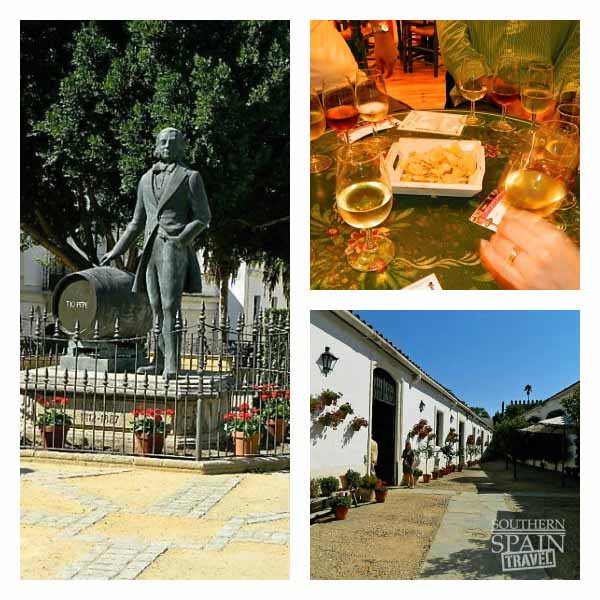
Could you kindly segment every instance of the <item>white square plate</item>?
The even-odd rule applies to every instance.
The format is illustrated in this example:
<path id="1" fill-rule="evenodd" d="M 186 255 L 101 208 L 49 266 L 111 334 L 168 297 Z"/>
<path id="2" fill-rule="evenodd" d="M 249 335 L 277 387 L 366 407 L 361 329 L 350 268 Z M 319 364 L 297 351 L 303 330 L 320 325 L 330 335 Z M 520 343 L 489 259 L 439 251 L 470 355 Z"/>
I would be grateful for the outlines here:
<path id="1" fill-rule="evenodd" d="M 386 157 L 385 162 L 389 173 L 394 194 L 424 195 L 435 197 L 440 196 L 463 197 L 471 197 L 482 191 L 483 179 L 485 172 L 485 152 L 480 140 L 452 140 L 413 138 L 401 138 L 392 145 Z M 412 152 L 427 152 L 438 146 L 447 147 L 457 143 L 462 151 L 474 153 L 477 166 L 476 170 L 467 184 L 454 184 L 401 181 L 402 172 L 401 162 L 403 157 L 408 155 Z"/>

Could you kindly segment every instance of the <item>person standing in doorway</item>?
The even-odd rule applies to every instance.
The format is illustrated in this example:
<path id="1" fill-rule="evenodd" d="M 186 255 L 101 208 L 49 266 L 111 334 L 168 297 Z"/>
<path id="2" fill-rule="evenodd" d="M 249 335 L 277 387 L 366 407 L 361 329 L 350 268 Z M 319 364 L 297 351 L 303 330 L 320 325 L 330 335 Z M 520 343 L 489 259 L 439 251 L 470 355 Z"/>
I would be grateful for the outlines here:
<path id="1" fill-rule="evenodd" d="M 376 466 L 378 458 L 378 444 L 375 440 L 371 438 L 370 441 L 370 467 L 371 465 L 370 473 L 376 475 Z"/>

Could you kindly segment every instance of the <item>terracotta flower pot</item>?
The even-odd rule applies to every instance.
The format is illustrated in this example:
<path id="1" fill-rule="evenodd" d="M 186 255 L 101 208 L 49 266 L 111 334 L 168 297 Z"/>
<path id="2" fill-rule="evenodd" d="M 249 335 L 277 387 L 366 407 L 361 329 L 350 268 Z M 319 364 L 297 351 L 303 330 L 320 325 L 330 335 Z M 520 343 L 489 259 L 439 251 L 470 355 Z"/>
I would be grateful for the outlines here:
<path id="1" fill-rule="evenodd" d="M 46 425 L 39 429 L 44 448 L 63 448 L 70 428 L 69 426 L 57 425 Z"/>
<path id="2" fill-rule="evenodd" d="M 349 509 L 348 507 L 342 506 L 336 506 L 334 509 L 335 520 L 345 520 L 347 516 Z"/>
<path id="3" fill-rule="evenodd" d="M 285 438 L 288 423 L 287 419 L 281 418 L 275 419 L 268 419 L 265 423 L 265 427 L 268 433 L 268 443 L 271 444 L 274 438 L 275 444 L 281 444 Z"/>
<path id="4" fill-rule="evenodd" d="M 383 490 L 380 490 L 376 489 L 375 492 L 376 503 L 381 503 L 385 502 L 388 491 L 387 489 Z"/>
<path id="5" fill-rule="evenodd" d="M 235 451 L 235 456 L 253 455 L 259 453 L 260 433 L 258 432 L 250 436 L 245 436 L 243 432 L 235 431 L 233 435 Z"/>
<path id="6" fill-rule="evenodd" d="M 464 466 L 463 464 L 459 464 L 458 467 L 458 471 L 461 472 L 463 471 Z"/>
<path id="7" fill-rule="evenodd" d="M 374 495 L 374 489 L 364 488 L 359 488 L 358 491 L 359 500 L 362 502 L 372 502 Z"/>
<path id="8" fill-rule="evenodd" d="M 445 474 L 444 469 L 440 469 L 438 472 L 438 477 L 439 479 L 443 478 Z"/>
<path id="9" fill-rule="evenodd" d="M 431 479 L 431 475 L 429 474 L 423 474 L 423 482 L 425 483 L 429 483 L 430 479 Z"/>
<path id="10" fill-rule="evenodd" d="M 456 470 L 456 465 L 452 465 L 451 468 L 452 472 L 455 472 Z"/>
<path id="11" fill-rule="evenodd" d="M 432 474 L 432 479 L 437 481 L 438 477 L 439 472 L 438 471 L 434 471 Z"/>
<path id="12" fill-rule="evenodd" d="M 134 432 L 134 452 L 139 455 L 156 454 L 163 454 L 164 438 L 164 434 L 156 432 L 150 433 Z"/>

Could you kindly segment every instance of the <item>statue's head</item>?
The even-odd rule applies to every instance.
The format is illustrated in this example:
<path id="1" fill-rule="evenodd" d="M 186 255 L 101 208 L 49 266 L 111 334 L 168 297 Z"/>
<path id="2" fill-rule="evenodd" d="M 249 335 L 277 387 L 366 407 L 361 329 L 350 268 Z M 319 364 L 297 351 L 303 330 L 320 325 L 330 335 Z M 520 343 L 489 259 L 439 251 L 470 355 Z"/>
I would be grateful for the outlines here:
<path id="1" fill-rule="evenodd" d="M 159 159 L 167 163 L 177 162 L 183 159 L 185 145 L 183 135 L 178 129 L 168 127 L 164 129 L 157 135 L 154 153 L 155 158 Z"/>

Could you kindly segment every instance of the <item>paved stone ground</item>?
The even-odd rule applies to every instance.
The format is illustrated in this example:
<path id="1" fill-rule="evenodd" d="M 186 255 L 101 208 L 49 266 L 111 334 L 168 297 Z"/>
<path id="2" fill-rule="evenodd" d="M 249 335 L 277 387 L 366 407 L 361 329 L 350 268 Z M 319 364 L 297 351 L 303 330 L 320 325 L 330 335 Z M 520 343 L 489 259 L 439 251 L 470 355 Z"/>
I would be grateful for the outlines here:
<path id="1" fill-rule="evenodd" d="M 446 511 L 421 570 L 419 578 L 424 579 L 549 579 L 546 570 L 542 568 L 508 573 L 503 572 L 500 555 L 492 552 L 491 541 L 494 521 L 500 519 L 520 519 L 530 516 L 538 518 L 544 515 L 525 515 L 510 501 L 518 497 L 531 498 L 565 498 L 565 492 L 522 491 L 507 493 L 480 493 L 468 491 L 461 491 L 451 497 Z M 469 469 L 468 476 L 471 480 L 480 480 L 476 483 L 481 489 L 485 489 L 490 479 L 484 471 L 479 469 Z M 435 488 L 429 488 L 429 493 L 435 493 Z M 570 494 L 575 498 L 578 494 Z M 425 492 L 420 488 L 419 493 Z"/>
<path id="2" fill-rule="evenodd" d="M 99 468 L 83 468 L 32 461 L 22 463 L 21 473 L 22 491 L 22 505 L 35 505 L 37 510 L 21 509 L 22 543 L 22 573 L 24 578 L 91 579 L 136 579 L 161 557 L 160 568 L 155 568 L 157 578 L 177 579 L 177 570 L 173 560 L 166 560 L 171 550 L 202 551 L 203 569 L 212 561 L 219 561 L 219 554 L 228 547 L 252 546 L 252 559 L 261 564 L 261 548 L 275 545 L 281 548 L 281 559 L 272 563 L 267 572 L 247 567 L 248 578 L 288 578 L 289 531 L 288 527 L 289 473 L 249 474 L 227 477 L 181 473 L 167 477 L 162 470 Z M 125 499 L 136 479 L 143 478 L 144 486 L 152 486 L 155 500 L 145 507 L 129 507 Z M 64 506 L 78 506 L 77 510 L 61 513 L 48 503 L 44 506 L 44 494 L 65 499 Z M 52 571 L 37 572 L 35 563 L 41 552 L 56 568 Z M 98 478 L 93 489 L 100 492 L 92 494 L 82 489 L 81 482 L 89 478 Z M 225 499 L 229 508 L 213 518 L 210 511 Z M 32 548 L 38 539 L 45 540 L 54 556 L 48 556 L 48 550 Z M 149 539 L 145 530 L 148 517 L 157 524 Z M 259 512 L 244 512 L 250 504 L 248 498 L 265 510 Z M 164 485 L 164 494 L 156 501 L 156 486 Z M 122 503 L 114 489 L 120 485 L 124 487 Z M 140 535 L 123 535 L 132 530 Z M 204 543 L 199 542 L 203 535 L 208 540 Z"/>

